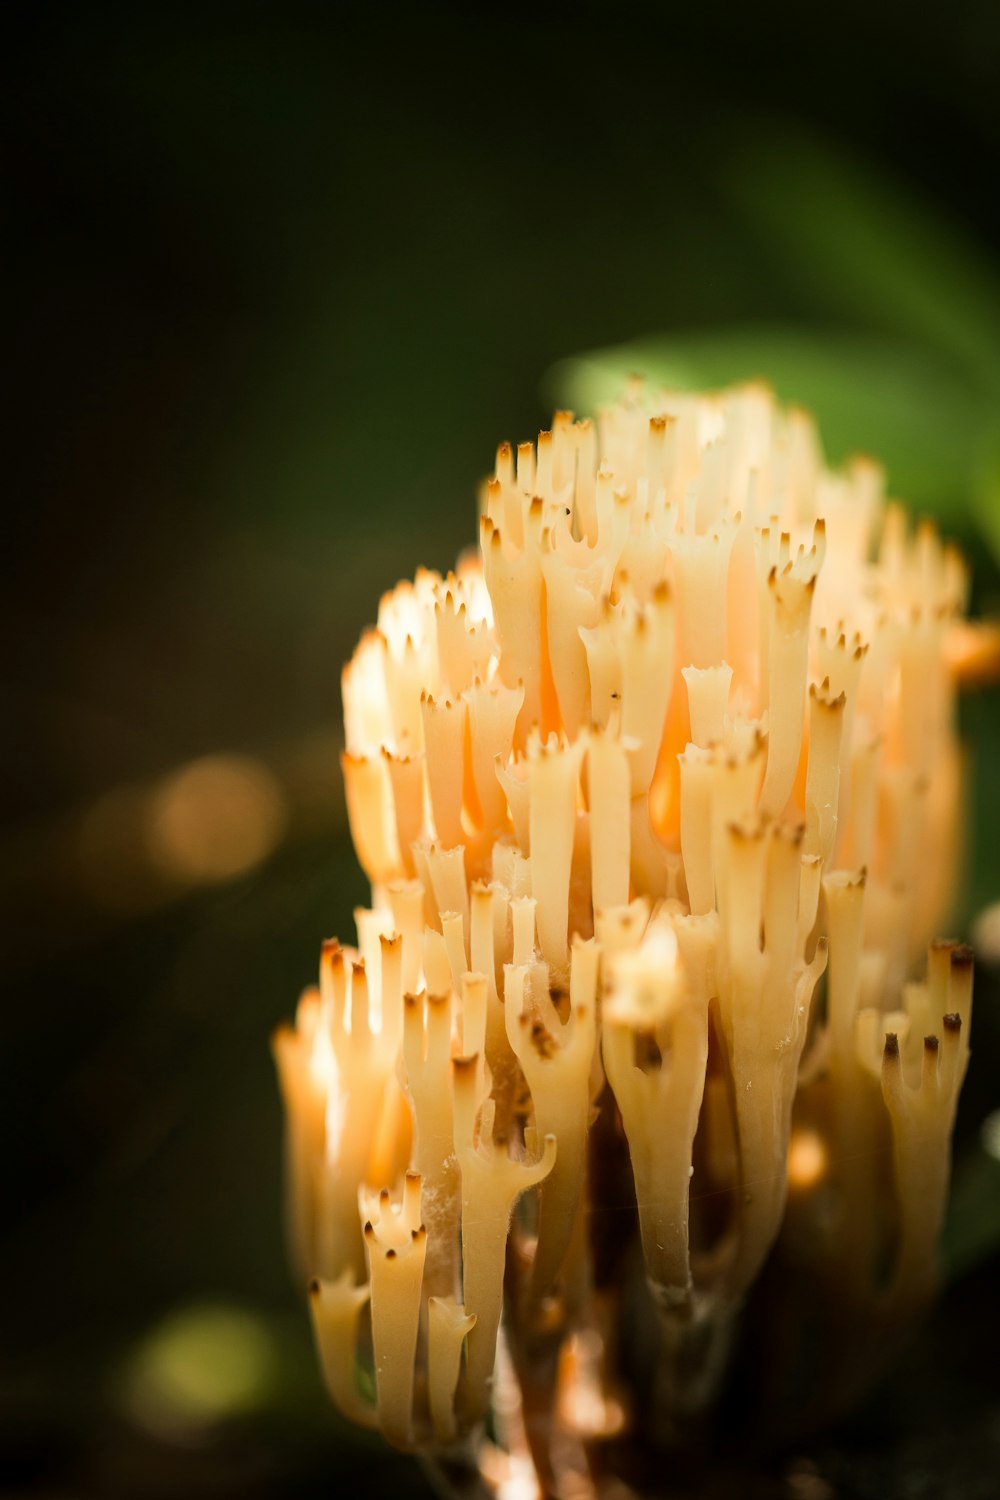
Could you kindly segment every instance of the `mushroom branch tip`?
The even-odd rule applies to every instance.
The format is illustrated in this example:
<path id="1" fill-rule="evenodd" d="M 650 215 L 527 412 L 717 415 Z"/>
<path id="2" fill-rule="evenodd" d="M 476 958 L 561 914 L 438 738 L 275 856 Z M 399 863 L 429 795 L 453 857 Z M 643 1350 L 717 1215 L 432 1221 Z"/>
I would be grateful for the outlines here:
<path id="1" fill-rule="evenodd" d="M 483 1420 L 494 1397 L 499 1338 L 506 1369 L 586 1367 L 621 1393 L 609 1330 L 636 1302 L 628 1268 L 639 1264 L 663 1362 L 673 1359 L 691 1328 L 730 1328 L 791 1217 L 816 1216 L 816 1284 L 836 1266 L 839 1297 L 886 1320 L 929 1294 L 948 1186 L 951 1130 L 969 1052 L 973 968 L 967 948 L 938 939 L 959 874 L 961 787 L 956 691 L 995 670 L 997 629 L 968 622 L 966 566 L 926 522 L 912 531 L 870 460 L 828 470 L 812 422 L 756 385 L 704 396 L 633 386 L 593 423 L 562 412 L 535 444 L 501 444 L 481 498 L 480 548 L 445 576 L 426 570 L 385 593 L 343 676 L 345 796 L 354 848 L 372 887 L 371 907 L 357 911 L 357 946 L 323 943 L 318 978 L 273 1044 L 287 1120 L 288 1230 L 330 1395 L 341 1411 L 404 1447 L 451 1446 Z M 601 1247 L 611 1209 L 632 1258 Z M 618 1425 L 637 1402 L 614 1396 Z"/>

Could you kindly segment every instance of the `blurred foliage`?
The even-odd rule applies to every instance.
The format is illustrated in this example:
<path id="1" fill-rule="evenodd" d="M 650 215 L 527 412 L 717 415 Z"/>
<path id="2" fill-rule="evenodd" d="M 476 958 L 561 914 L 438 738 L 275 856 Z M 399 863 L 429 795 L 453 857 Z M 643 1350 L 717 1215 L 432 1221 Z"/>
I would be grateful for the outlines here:
<path id="1" fill-rule="evenodd" d="M 644 337 L 557 365 L 548 382 L 556 399 L 587 411 L 614 398 L 632 371 L 677 388 L 711 388 L 759 377 L 768 381 L 783 400 L 804 405 L 816 414 L 826 453 L 835 465 L 857 451 L 868 451 L 887 467 L 890 493 L 964 531 L 970 518 L 1000 554 L 1000 275 L 956 229 L 889 179 L 805 133 L 762 134 L 742 148 L 725 185 L 741 220 L 739 232 L 757 241 L 773 261 L 776 274 L 796 287 L 814 309 L 810 322 L 726 325 Z"/>

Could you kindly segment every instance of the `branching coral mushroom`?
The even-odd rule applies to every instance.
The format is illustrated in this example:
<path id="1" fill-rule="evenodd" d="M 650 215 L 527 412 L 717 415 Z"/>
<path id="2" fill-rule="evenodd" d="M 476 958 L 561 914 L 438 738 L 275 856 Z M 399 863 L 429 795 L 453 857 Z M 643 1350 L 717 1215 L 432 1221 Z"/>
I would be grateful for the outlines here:
<path id="1" fill-rule="evenodd" d="M 968 1053 L 972 974 L 966 949 L 935 941 L 956 879 L 961 771 L 954 727 L 955 641 L 967 599 L 965 566 L 928 523 L 911 532 L 871 460 L 829 473 L 807 415 L 778 408 L 765 388 L 646 399 L 637 385 L 595 425 L 560 412 L 535 444 L 502 445 L 481 499 L 481 550 L 446 577 L 424 571 L 386 595 L 343 676 L 346 799 L 355 848 L 372 886 L 372 909 L 357 912 L 357 949 L 324 944 L 319 981 L 274 1044 L 287 1113 L 290 1232 L 331 1396 L 348 1417 L 378 1426 L 398 1446 L 447 1445 L 478 1427 L 490 1406 L 499 1333 L 528 1414 L 529 1447 L 544 1482 L 548 1422 L 595 1432 L 650 1418 L 650 1402 L 624 1376 L 637 1362 L 617 1355 L 637 1306 L 650 1308 L 644 1359 L 665 1426 L 712 1399 L 738 1317 L 787 1220 L 790 1181 L 810 1252 L 798 1273 L 835 1286 L 844 1314 L 892 1326 L 929 1295 L 947 1190 L 951 1126 Z M 571 1399 L 590 1379 L 604 1392 L 596 1406 Z M 802 1193 L 802 1140 L 815 1147 Z"/>

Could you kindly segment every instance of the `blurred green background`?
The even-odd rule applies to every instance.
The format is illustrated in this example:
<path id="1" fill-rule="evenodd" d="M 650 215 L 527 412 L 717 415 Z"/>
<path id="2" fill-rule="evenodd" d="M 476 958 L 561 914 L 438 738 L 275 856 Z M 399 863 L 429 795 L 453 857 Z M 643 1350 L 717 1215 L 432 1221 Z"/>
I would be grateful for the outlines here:
<path id="1" fill-rule="evenodd" d="M 1000 531 L 1000 10 L 989 0 L 959 0 L 931 17 L 893 0 L 808 14 L 790 0 L 726 3 L 708 10 L 654 5 L 381 8 L 369 17 L 317 8 L 36 7 L 23 16 L 6 52 L 7 443 L 0 870 L 5 927 L 1 1097 L 7 1155 L 0 1362 L 0 1489 L 24 1496 L 286 1496 L 427 1492 L 417 1467 L 345 1432 L 321 1396 L 303 1310 L 286 1272 L 280 1222 L 280 1114 L 266 1040 L 313 972 L 320 936 L 347 930 L 365 888 L 345 834 L 338 765 L 339 670 L 385 589 L 421 562 L 444 568 L 474 537 L 474 492 L 500 437 L 526 438 L 563 402 L 584 410 L 632 367 L 698 385 L 759 374 L 818 410 L 832 457 L 863 447 L 887 460 L 892 487 L 960 536 L 975 565 L 977 609 L 998 609 Z M 762 1495 L 991 1495 L 1000 1463 L 998 1170 L 980 1128 L 1000 1103 L 997 982 L 982 965 L 949 1248 L 954 1280 L 903 1369 L 846 1428 L 759 1480 Z M 960 923 L 1000 897 L 997 697 L 980 693 L 962 708 L 973 757 L 972 865 Z"/>

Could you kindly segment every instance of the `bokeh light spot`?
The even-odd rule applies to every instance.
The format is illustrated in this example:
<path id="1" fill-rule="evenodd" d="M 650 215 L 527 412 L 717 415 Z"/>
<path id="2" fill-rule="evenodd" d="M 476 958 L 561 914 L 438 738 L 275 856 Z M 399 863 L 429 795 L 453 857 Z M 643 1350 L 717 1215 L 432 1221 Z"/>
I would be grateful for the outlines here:
<path id="1" fill-rule="evenodd" d="M 992 966 L 1000 965 L 1000 902 L 994 902 L 982 910 L 975 919 L 972 929 L 972 938 L 977 957 Z"/>
<path id="2" fill-rule="evenodd" d="M 147 823 L 147 844 L 151 860 L 166 874 L 179 881 L 202 885 L 228 880 L 252 870 L 272 853 L 283 836 L 289 818 L 285 796 L 277 779 L 260 761 L 242 755 L 212 755 L 192 762 L 168 777 L 152 794 Z"/>
<path id="3" fill-rule="evenodd" d="M 815 1131 L 800 1128 L 793 1133 L 788 1150 L 787 1168 L 789 1187 L 799 1191 L 806 1191 L 814 1187 L 823 1177 L 827 1164 L 827 1152 L 823 1141 Z"/>
<path id="4" fill-rule="evenodd" d="M 984 1119 L 980 1128 L 980 1138 L 984 1151 L 995 1160 L 1000 1161 L 1000 1109 L 994 1111 Z"/>
<path id="5" fill-rule="evenodd" d="M 225 1419 L 249 1414 L 263 1406 L 277 1369 L 277 1356 L 272 1339 L 262 1322 L 246 1310 L 221 1304 L 209 1303 L 185 1307 L 170 1315 L 144 1339 L 129 1362 L 124 1385 L 124 1404 L 133 1422 L 164 1440 L 184 1442 L 202 1437 L 212 1427 Z"/>

